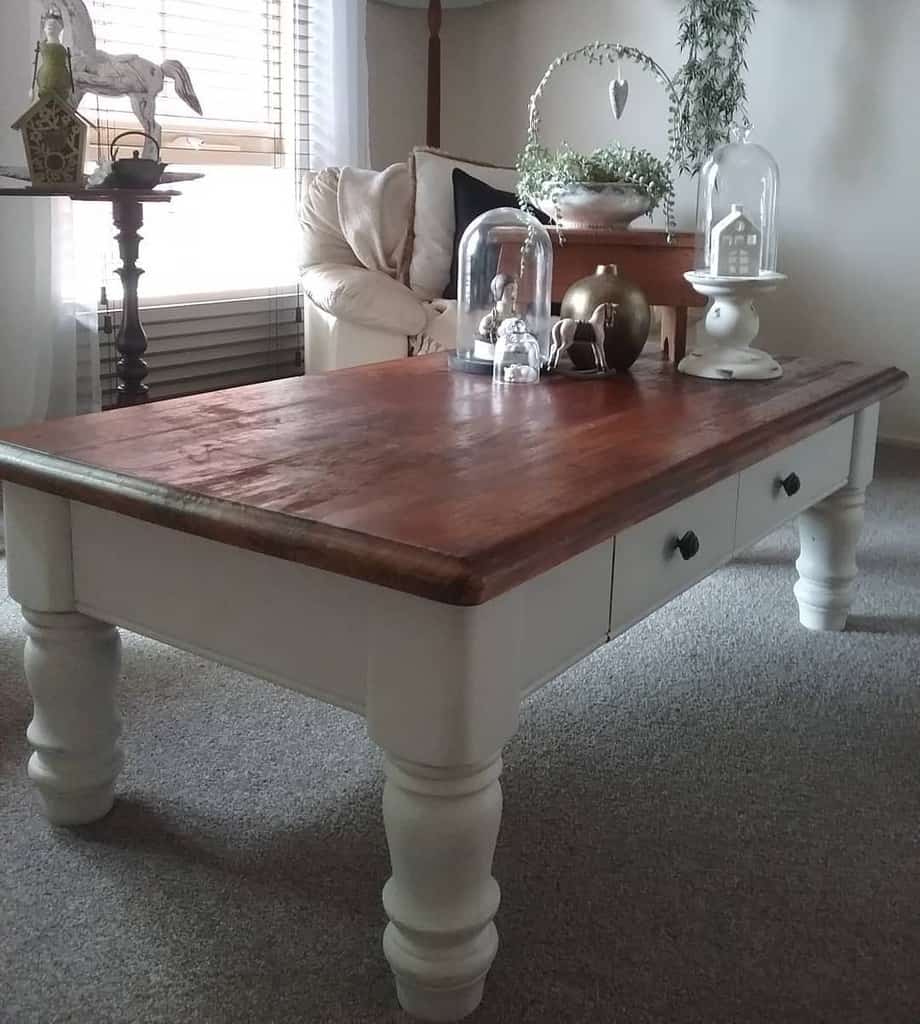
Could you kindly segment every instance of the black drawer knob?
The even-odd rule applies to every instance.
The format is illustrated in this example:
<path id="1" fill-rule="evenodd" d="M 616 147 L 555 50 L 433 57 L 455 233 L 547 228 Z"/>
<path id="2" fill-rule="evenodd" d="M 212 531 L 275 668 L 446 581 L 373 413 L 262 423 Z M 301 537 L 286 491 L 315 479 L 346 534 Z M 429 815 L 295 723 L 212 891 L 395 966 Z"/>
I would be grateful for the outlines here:
<path id="1" fill-rule="evenodd" d="M 801 481 L 797 474 L 793 472 L 780 481 L 780 485 L 785 492 L 787 496 L 793 496 L 799 492 L 801 488 Z"/>
<path id="2" fill-rule="evenodd" d="M 692 531 L 688 531 L 674 541 L 674 548 L 679 551 L 684 560 L 688 560 L 697 555 L 700 549 L 700 542 L 698 536 Z"/>

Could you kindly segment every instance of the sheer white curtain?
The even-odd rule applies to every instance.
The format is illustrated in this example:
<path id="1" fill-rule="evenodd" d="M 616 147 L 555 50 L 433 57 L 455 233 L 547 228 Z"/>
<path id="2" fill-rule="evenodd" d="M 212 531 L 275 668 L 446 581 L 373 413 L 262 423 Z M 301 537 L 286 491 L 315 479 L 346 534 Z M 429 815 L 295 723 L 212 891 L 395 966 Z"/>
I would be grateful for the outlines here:
<path id="1" fill-rule="evenodd" d="M 81 411 L 87 403 L 78 399 L 78 375 L 85 361 L 78 360 L 71 276 L 72 256 L 70 244 L 71 208 L 67 200 L 24 197 L 0 197 L 0 429 Z M 37 23 L 31 0 L 3 0 L 0 37 L 0 164 L 19 166 L 26 164 L 20 136 L 7 128 L 30 104 L 31 55 L 35 42 Z M 95 340 L 84 350 L 91 359 Z M 0 552 L 3 548 L 2 519 L 0 515 Z M 15 186 L 12 180 L 0 179 L 5 186 Z"/>
<path id="2" fill-rule="evenodd" d="M 369 166 L 368 95 L 368 67 L 366 47 L 366 16 L 367 0 L 305 0 L 308 14 L 311 56 L 308 72 L 309 144 L 309 170 L 316 170 L 326 166 Z"/>
<path id="3" fill-rule="evenodd" d="M 0 202 L 0 392 L 0 429 L 13 427 L 100 408 L 98 336 L 94 330 L 81 330 L 72 288 L 71 208 L 68 199 L 1 197 Z M 0 553 L 3 549 L 2 504 L 0 500 Z"/>
<path id="4" fill-rule="evenodd" d="M 0 198 L 0 427 L 9 427 L 84 410 L 86 403 L 78 400 L 78 358 L 76 349 L 73 283 L 72 212 L 69 200 L 19 196 Z M 24 166 L 25 160 L 20 134 L 7 128 L 30 104 L 31 57 L 37 32 L 36 10 L 29 0 L 4 0 L 0 36 L 0 164 Z M 15 186 L 15 181 L 0 179 L 4 186 Z"/>

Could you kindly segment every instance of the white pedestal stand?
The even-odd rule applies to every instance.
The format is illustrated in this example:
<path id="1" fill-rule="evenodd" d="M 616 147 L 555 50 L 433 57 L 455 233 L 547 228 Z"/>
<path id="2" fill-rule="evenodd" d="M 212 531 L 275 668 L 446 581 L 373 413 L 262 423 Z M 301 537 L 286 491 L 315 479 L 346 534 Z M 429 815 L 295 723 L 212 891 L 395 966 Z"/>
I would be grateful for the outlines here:
<path id="1" fill-rule="evenodd" d="M 759 332 L 759 317 L 753 302 L 754 296 L 773 291 L 787 276 L 770 271 L 757 277 L 720 277 L 693 271 L 685 273 L 685 278 L 698 293 L 714 300 L 705 318 L 706 331 L 714 343 L 711 347 L 690 352 L 678 365 L 679 373 L 716 380 L 764 380 L 782 377 L 782 366 L 767 353 L 750 347 Z"/>

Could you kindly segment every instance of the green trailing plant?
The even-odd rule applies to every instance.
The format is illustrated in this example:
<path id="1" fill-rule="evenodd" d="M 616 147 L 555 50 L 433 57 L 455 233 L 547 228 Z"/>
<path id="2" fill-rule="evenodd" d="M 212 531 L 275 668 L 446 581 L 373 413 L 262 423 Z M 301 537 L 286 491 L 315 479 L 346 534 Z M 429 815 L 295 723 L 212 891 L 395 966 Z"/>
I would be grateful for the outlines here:
<path id="1" fill-rule="evenodd" d="M 527 144 L 518 158 L 519 192 L 534 204 L 541 200 L 554 201 L 555 196 L 578 183 L 626 183 L 642 189 L 654 203 L 652 209 L 673 198 L 673 187 L 667 165 L 648 151 L 615 143 L 595 150 L 589 154 L 583 154 L 572 149 L 565 143 L 555 152 L 535 141 Z"/>
<path id="2" fill-rule="evenodd" d="M 686 0 L 680 14 L 679 45 L 687 58 L 673 82 L 659 64 L 645 52 L 623 44 L 598 41 L 560 55 L 551 62 L 530 99 L 527 141 L 517 160 L 519 177 L 518 194 L 522 206 L 536 207 L 555 198 L 577 182 L 622 182 L 644 189 L 656 207 L 663 205 L 669 231 L 673 230 L 674 176 L 678 171 L 695 174 L 714 149 L 730 139 L 733 127 L 749 128 L 744 77 L 747 66 L 745 54 L 757 11 L 754 0 Z M 650 74 L 665 88 L 669 99 L 668 150 L 664 161 L 647 151 L 614 144 L 584 155 L 564 145 L 557 150 L 548 149 L 540 140 L 541 116 L 538 105 L 553 74 L 563 65 L 578 61 L 601 65 L 631 62 Z"/>
<path id="3" fill-rule="evenodd" d="M 673 82 L 678 95 L 677 115 L 674 134 L 679 146 L 679 167 L 682 172 L 695 174 L 715 148 L 730 140 L 733 126 L 750 129 L 744 74 L 747 69 L 745 53 L 757 12 L 754 0 L 687 0 L 681 11 L 679 26 L 679 46 L 687 58 Z"/>
<path id="4" fill-rule="evenodd" d="M 518 195 L 522 207 L 538 207 L 541 201 L 553 201 L 566 187 L 579 182 L 622 182 L 643 188 L 653 202 L 653 208 L 663 205 L 669 233 L 674 227 L 674 193 L 672 176 L 680 156 L 680 145 L 676 132 L 678 97 L 670 78 L 660 65 L 644 51 L 622 44 L 597 41 L 561 54 L 551 62 L 530 98 L 527 141 L 517 160 L 519 176 Z M 540 139 L 541 117 L 539 103 L 552 76 L 562 65 L 579 61 L 600 65 L 619 65 L 622 60 L 633 63 L 653 76 L 665 89 L 669 98 L 668 150 L 666 159 L 662 161 L 646 150 L 614 144 L 587 154 L 578 153 L 565 145 L 554 151 L 543 145 Z"/>

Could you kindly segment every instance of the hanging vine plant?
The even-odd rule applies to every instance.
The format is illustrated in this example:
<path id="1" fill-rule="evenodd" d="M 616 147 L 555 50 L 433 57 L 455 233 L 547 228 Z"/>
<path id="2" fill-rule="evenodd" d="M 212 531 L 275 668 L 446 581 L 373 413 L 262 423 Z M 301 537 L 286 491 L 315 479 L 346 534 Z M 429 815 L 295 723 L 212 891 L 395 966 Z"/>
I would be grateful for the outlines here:
<path id="1" fill-rule="evenodd" d="M 695 174 L 713 151 L 730 139 L 733 126 L 750 129 L 744 73 L 747 69 L 745 53 L 757 12 L 754 0 L 687 0 L 681 11 L 678 42 L 687 59 L 674 81 L 678 97 L 675 134 L 679 147 L 679 167 L 682 172 Z"/>

